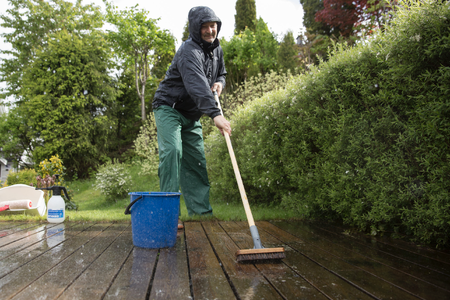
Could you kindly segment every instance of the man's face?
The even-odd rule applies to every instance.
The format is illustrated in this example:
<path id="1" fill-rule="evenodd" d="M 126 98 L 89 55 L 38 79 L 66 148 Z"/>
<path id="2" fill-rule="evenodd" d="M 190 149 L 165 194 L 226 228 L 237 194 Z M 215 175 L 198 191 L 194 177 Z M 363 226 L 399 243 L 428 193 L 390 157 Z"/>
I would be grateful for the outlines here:
<path id="1" fill-rule="evenodd" d="M 215 22 L 205 22 L 207 23 L 203 23 L 201 27 L 201 35 L 202 39 L 210 43 L 213 43 L 217 36 L 217 23 Z"/>

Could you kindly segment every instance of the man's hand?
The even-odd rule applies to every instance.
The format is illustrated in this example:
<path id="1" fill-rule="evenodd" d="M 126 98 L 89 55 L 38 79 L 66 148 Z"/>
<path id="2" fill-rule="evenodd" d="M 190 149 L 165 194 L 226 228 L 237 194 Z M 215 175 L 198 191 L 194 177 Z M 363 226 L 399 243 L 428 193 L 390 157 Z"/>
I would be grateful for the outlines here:
<path id="1" fill-rule="evenodd" d="M 218 115 L 213 119 L 216 127 L 220 130 L 221 134 L 224 135 L 224 131 L 226 131 L 231 137 L 231 127 L 230 122 L 225 119 L 222 115 Z"/>
<path id="2" fill-rule="evenodd" d="M 216 84 L 215 82 L 211 88 L 211 90 L 212 92 L 217 91 L 218 95 L 219 96 L 220 96 L 222 91 L 223 87 L 221 82 L 216 82 Z"/>

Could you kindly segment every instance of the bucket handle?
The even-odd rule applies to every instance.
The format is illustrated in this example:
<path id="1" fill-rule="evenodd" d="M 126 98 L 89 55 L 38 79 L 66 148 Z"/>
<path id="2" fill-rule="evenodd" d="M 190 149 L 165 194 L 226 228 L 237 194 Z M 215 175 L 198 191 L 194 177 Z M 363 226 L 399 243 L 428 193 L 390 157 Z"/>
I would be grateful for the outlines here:
<path id="1" fill-rule="evenodd" d="M 139 200 L 142 198 L 142 195 L 138 197 L 128 205 L 124 213 L 125 215 L 130 214 L 131 214 L 130 210 L 133 205 Z"/>

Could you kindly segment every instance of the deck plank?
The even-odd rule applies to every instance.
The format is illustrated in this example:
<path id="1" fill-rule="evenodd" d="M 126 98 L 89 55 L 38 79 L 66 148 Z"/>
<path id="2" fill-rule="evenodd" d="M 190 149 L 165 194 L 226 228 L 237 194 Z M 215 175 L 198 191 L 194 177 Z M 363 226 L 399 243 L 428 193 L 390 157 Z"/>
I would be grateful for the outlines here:
<path id="1" fill-rule="evenodd" d="M 124 262 L 133 248 L 131 234 L 131 226 L 128 224 L 121 224 L 109 228 L 105 232 L 110 238 L 105 240 L 105 244 L 102 245 L 98 244 L 92 250 L 88 248 L 92 242 L 87 244 L 80 250 L 86 253 L 90 252 L 92 257 L 89 261 L 85 258 L 86 267 L 78 266 L 76 271 L 69 267 L 69 261 L 66 266 L 60 266 L 59 270 L 55 270 L 55 274 L 59 274 L 65 268 L 72 273 L 79 274 L 81 268 L 81 275 L 64 290 L 62 294 L 58 299 L 100 299 L 106 292 L 109 288 L 110 284 Z M 103 248 L 106 243 L 107 249 Z"/>
<path id="2" fill-rule="evenodd" d="M 194 299 L 236 299 L 231 287 L 208 240 L 200 222 L 185 222 L 185 231 L 186 235 L 189 266 L 190 270 L 193 294 Z"/>
<path id="3" fill-rule="evenodd" d="M 41 239 L 46 230 L 51 227 L 58 226 L 55 224 L 41 224 L 35 227 L 30 230 L 18 232 L 0 239 L 0 247 L 3 254 L 5 254 L 5 249 L 9 249 L 14 248 L 20 249 L 22 247 L 17 245 L 26 245 L 30 241 L 36 242 L 34 241 Z"/>
<path id="4" fill-rule="evenodd" d="M 233 260 L 230 265 L 243 273 L 251 276 L 248 281 L 253 284 L 245 288 L 245 291 L 252 289 L 252 294 L 255 295 L 255 299 L 274 299 L 278 298 L 293 299 L 327 299 L 323 294 L 302 278 L 284 263 L 270 263 L 266 262 L 255 264 L 243 264 L 235 262 L 235 252 L 239 249 L 249 249 L 253 248 L 253 241 L 246 225 L 246 230 L 234 222 L 221 222 L 220 225 L 233 240 L 226 243 L 237 244 L 233 249 L 224 255 L 224 259 Z M 218 236 L 218 240 L 226 240 L 225 237 Z M 257 286 L 254 282 L 258 277 L 259 283 Z M 238 282 L 240 281 L 239 276 L 233 276 L 238 278 Z M 215 247 L 218 242 L 214 242 Z M 253 276 L 255 279 L 251 279 Z"/>
<path id="5" fill-rule="evenodd" d="M 60 263 L 77 251 L 85 244 L 99 235 L 108 228 L 111 224 L 97 224 L 64 243 L 55 247 L 51 248 L 47 251 L 38 255 L 32 260 L 24 264 L 19 268 L 6 275 L 0 279 L 0 293 L 4 299 L 8 299 L 20 292 L 26 287 Z M 60 274 L 55 274 L 56 278 L 58 278 Z M 40 252 L 42 251 L 36 250 L 34 252 Z"/>
<path id="6" fill-rule="evenodd" d="M 343 278 L 325 268 L 321 265 L 306 256 L 295 248 L 304 244 L 304 242 L 266 222 L 258 222 L 257 224 L 261 238 L 264 247 L 276 247 L 281 246 L 285 247 L 286 258 L 282 261 L 312 286 L 316 288 L 320 292 L 330 299 L 362 299 L 367 300 L 372 298 L 353 285 Z M 248 225 L 240 222 L 239 225 L 248 231 Z"/>
<path id="7" fill-rule="evenodd" d="M 144 249 L 133 246 L 130 223 L 111 224 L 66 222 L 62 224 L 0 222 L 0 227 L 7 232 L 0 248 L 0 299 L 7 299 L 110 299 L 320 299 L 450 299 L 450 279 L 446 253 L 412 246 L 406 243 L 356 234 L 343 234 L 343 229 L 331 227 L 326 224 L 286 221 L 256 222 L 263 244 L 266 248 L 285 247 L 287 257 L 278 263 L 265 262 L 243 264 L 235 262 L 236 249 L 252 249 L 253 243 L 247 222 L 206 222 L 185 222 L 185 230 L 178 233 L 176 247 L 161 249 Z"/>
<path id="8" fill-rule="evenodd" d="M 63 232 L 66 234 L 55 236 L 57 235 L 52 235 L 47 238 L 44 234 L 44 238 L 40 239 L 36 236 L 36 242 L 25 248 L 10 255 L 4 259 L 0 260 L 0 278 L 1 278 L 12 272 L 21 266 L 25 265 L 29 262 L 33 260 L 47 252 L 52 250 L 52 247 L 55 247 L 59 244 L 69 240 L 71 237 L 81 233 L 87 228 L 92 227 L 92 223 L 91 225 L 86 225 L 74 226 L 70 228 L 69 233 Z M 3 250 L 8 250 L 4 248 L 0 248 L 0 255 L 3 255 Z"/>
<path id="9" fill-rule="evenodd" d="M 315 230 L 309 225 L 303 223 L 301 224 L 291 224 L 290 228 L 290 232 L 314 242 L 315 246 L 322 248 L 328 247 L 329 253 L 350 264 L 367 272 L 373 276 L 380 278 L 401 289 L 408 292 L 412 295 L 424 298 L 437 299 L 450 299 L 450 291 L 444 289 L 425 281 L 420 278 L 412 276 L 408 273 L 400 271 L 380 262 L 380 259 L 376 252 L 374 253 L 365 252 L 365 255 L 352 251 L 348 248 L 349 240 L 344 241 L 336 239 L 332 241 L 326 239 L 324 232 Z M 374 256 L 369 257 L 370 253 Z"/>
<path id="10" fill-rule="evenodd" d="M 355 239 L 359 242 L 373 246 L 380 250 L 388 252 L 393 251 L 399 253 L 403 258 L 408 259 L 412 254 L 414 258 L 418 255 L 425 258 L 431 259 L 435 261 L 444 263 L 441 269 L 445 268 L 446 270 L 450 270 L 450 249 L 435 249 L 428 246 L 417 244 L 400 239 L 389 238 L 389 235 L 376 236 L 368 235 L 362 232 L 357 232 L 353 229 L 349 229 L 343 226 L 333 224 L 315 223 L 314 226 L 320 228 L 324 228 L 327 230 L 332 231 L 338 234 L 344 234 Z M 434 266 L 434 263 L 430 264 Z"/>
<path id="11" fill-rule="evenodd" d="M 0 238 L 3 237 L 2 232 L 5 231 L 9 230 L 20 225 L 24 224 L 24 222 L 11 222 L 5 221 L 0 219 Z M 5 236 L 7 233 L 8 232 L 5 232 Z"/>
<path id="12" fill-rule="evenodd" d="M 330 231 L 314 226 L 309 225 L 308 229 L 312 234 L 320 236 L 329 241 L 333 244 L 348 250 L 350 252 L 354 252 L 366 257 L 368 261 L 376 261 L 385 266 L 403 273 L 405 279 L 409 277 L 409 281 L 414 283 L 417 288 L 426 290 L 434 287 L 446 290 L 446 294 L 450 293 L 450 275 L 434 270 L 438 267 L 432 265 L 433 261 L 430 259 L 425 259 L 419 255 L 408 255 L 407 260 L 395 249 L 389 252 L 379 250 L 379 247 L 369 247 L 362 243 L 355 241 L 355 239 L 342 235 L 338 235 Z M 383 269 L 380 270 L 379 275 L 388 276 L 389 274 Z M 445 265 L 445 263 L 440 262 L 441 265 Z M 450 264 L 446 267 L 450 269 Z M 450 299 L 450 294 L 446 296 Z M 423 265 L 424 260 L 427 262 Z M 448 269 L 444 271 L 448 273 Z"/>
<path id="13" fill-rule="evenodd" d="M 342 234 L 343 230 L 340 228 L 324 224 L 318 225 L 311 225 L 311 227 L 320 229 L 332 232 L 339 236 L 343 236 L 354 243 L 351 244 L 356 246 L 356 244 L 363 245 L 380 253 L 385 253 L 390 256 L 395 258 L 395 260 L 401 259 L 399 260 L 410 262 L 445 275 L 450 276 L 450 257 L 447 253 L 427 248 L 414 247 L 407 243 L 398 240 L 396 241 L 391 239 L 377 238 L 371 236 L 359 234 L 354 237 Z"/>
<path id="14" fill-rule="evenodd" d="M 69 228 L 75 226 L 79 226 L 76 222 L 68 225 L 64 224 L 49 224 L 41 225 L 35 232 L 31 234 L 27 234 L 24 238 L 19 239 L 6 245 L 0 246 L 0 250 L 1 254 L 0 260 L 5 259 L 11 255 L 29 247 L 34 244 L 38 243 L 54 235 L 60 236 L 67 234 Z"/>
<path id="15" fill-rule="evenodd" d="M 34 227 L 39 225 L 39 223 L 31 222 L 8 222 L 0 221 L 0 230 L 4 230 L 8 231 L 8 234 L 23 230 L 26 228 Z M 0 236 L 3 237 L 3 235 Z"/>
<path id="16" fill-rule="evenodd" d="M 152 275 L 157 258 L 159 253 L 159 249 L 149 249 L 134 247 L 131 253 L 127 258 L 120 271 L 103 299 L 126 300 L 130 299 L 137 300 L 144 300 L 146 299 L 151 280 Z"/>
<path id="17" fill-rule="evenodd" d="M 313 275 L 317 270 L 323 269 L 329 273 L 334 275 L 334 279 L 316 285 L 332 298 L 344 298 L 355 299 L 372 297 L 382 299 L 392 297 L 395 299 L 417 299 L 411 295 L 390 285 L 378 277 L 372 276 L 362 269 L 353 266 L 329 253 L 331 247 L 320 248 L 303 237 L 296 236 L 287 231 L 282 222 L 276 222 L 277 227 L 267 222 L 258 222 L 258 226 L 264 231 L 280 239 L 288 245 L 296 253 L 296 258 L 292 260 L 287 258 L 286 262 L 302 272 L 306 271 L 304 267 L 297 266 L 299 257 L 297 255 L 301 255 L 315 264 L 311 271 L 303 276 L 315 276 Z M 312 277 L 311 280 L 318 280 Z"/>
<path id="18" fill-rule="evenodd" d="M 160 250 L 160 252 L 154 277 L 149 299 L 171 299 L 175 300 L 188 299 L 192 299 L 189 282 L 189 275 L 187 257 L 185 246 L 185 242 L 184 231 L 179 230 L 177 234 L 177 240 L 175 246 L 172 248 L 165 248 Z"/>
<path id="19" fill-rule="evenodd" d="M 232 283 L 235 290 L 239 297 L 243 299 L 250 297 L 254 299 L 282 299 L 279 293 L 275 290 L 253 264 L 241 264 L 236 261 L 234 254 L 239 248 L 232 239 L 233 233 L 233 228 L 224 228 L 215 223 L 209 223 L 205 222 L 203 225 L 210 241 L 214 246 L 214 251 L 218 256 L 223 267 Z"/>
<path id="20" fill-rule="evenodd" d="M 0 247 L 11 243 L 24 238 L 30 235 L 32 235 L 39 231 L 42 231 L 45 227 L 45 225 L 35 224 L 22 224 L 22 225 L 9 229 L 3 231 L 2 236 L 0 239 Z"/>
<path id="21" fill-rule="evenodd" d="M 91 273 L 99 272 L 105 276 L 96 278 L 92 278 L 91 284 L 95 285 L 96 288 L 104 288 L 109 286 L 110 281 L 102 284 L 102 279 L 107 278 L 111 265 L 115 266 L 114 259 L 125 259 L 126 255 L 122 253 L 129 243 L 129 235 L 124 235 L 122 239 L 126 242 L 113 244 L 113 253 L 106 253 L 112 259 L 100 266 L 95 266 L 98 256 L 104 257 L 105 248 L 111 249 L 111 245 L 127 226 L 125 225 L 113 225 L 105 230 L 95 238 L 89 241 L 59 264 L 55 266 L 30 284 L 13 299 L 32 299 L 39 295 L 43 298 L 53 299 L 61 295 L 69 286 L 72 287 L 74 282 L 78 282 L 79 278 L 89 272 L 94 267 L 94 272 Z M 86 284 L 85 290 L 92 290 L 90 286 Z M 83 299 L 93 299 L 88 297 Z M 41 289 L 45 286 L 45 290 Z"/>
<path id="22" fill-rule="evenodd" d="M 387 297 L 391 297 L 395 299 L 416 299 L 417 295 L 415 293 L 413 283 L 405 281 L 404 274 L 396 273 L 392 273 L 392 270 L 377 262 L 371 261 L 364 257 L 341 248 L 329 242 L 325 241 L 319 236 L 310 233 L 302 227 L 304 224 L 294 224 L 283 221 L 276 223 L 277 227 L 281 228 L 294 235 L 301 238 L 307 243 L 307 247 L 303 247 L 302 251 L 315 260 L 320 262 L 329 269 L 346 278 L 377 297 L 383 299 Z M 409 290 L 406 285 L 410 288 Z"/>

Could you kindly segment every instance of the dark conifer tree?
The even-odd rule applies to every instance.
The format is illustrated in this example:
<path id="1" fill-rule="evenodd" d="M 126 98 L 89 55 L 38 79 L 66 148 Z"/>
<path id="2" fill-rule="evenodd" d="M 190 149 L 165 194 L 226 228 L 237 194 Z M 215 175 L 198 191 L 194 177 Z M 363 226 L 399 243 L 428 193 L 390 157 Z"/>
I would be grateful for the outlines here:
<path id="1" fill-rule="evenodd" d="M 183 29 L 183 31 L 182 42 L 186 41 L 189 37 L 189 20 L 187 20 L 185 25 Z"/>
<path id="2" fill-rule="evenodd" d="M 298 55 L 299 50 L 294 40 L 293 33 L 290 31 L 285 34 L 278 50 L 278 63 L 279 67 L 286 71 L 287 70 L 291 70 L 291 72 L 295 70 L 295 68 L 299 66 L 299 62 Z"/>
<path id="3" fill-rule="evenodd" d="M 306 29 L 308 34 L 325 35 L 330 35 L 330 27 L 324 23 L 315 21 L 315 17 L 317 12 L 323 10 L 324 8 L 323 0 L 299 0 L 303 8 L 304 13 L 303 20 L 303 24 Z"/>
<path id="4" fill-rule="evenodd" d="M 239 34 L 242 30 L 243 32 L 247 26 L 253 33 L 256 29 L 256 7 L 255 0 L 237 0 L 235 7 L 236 11 L 235 18 L 235 34 Z"/>

